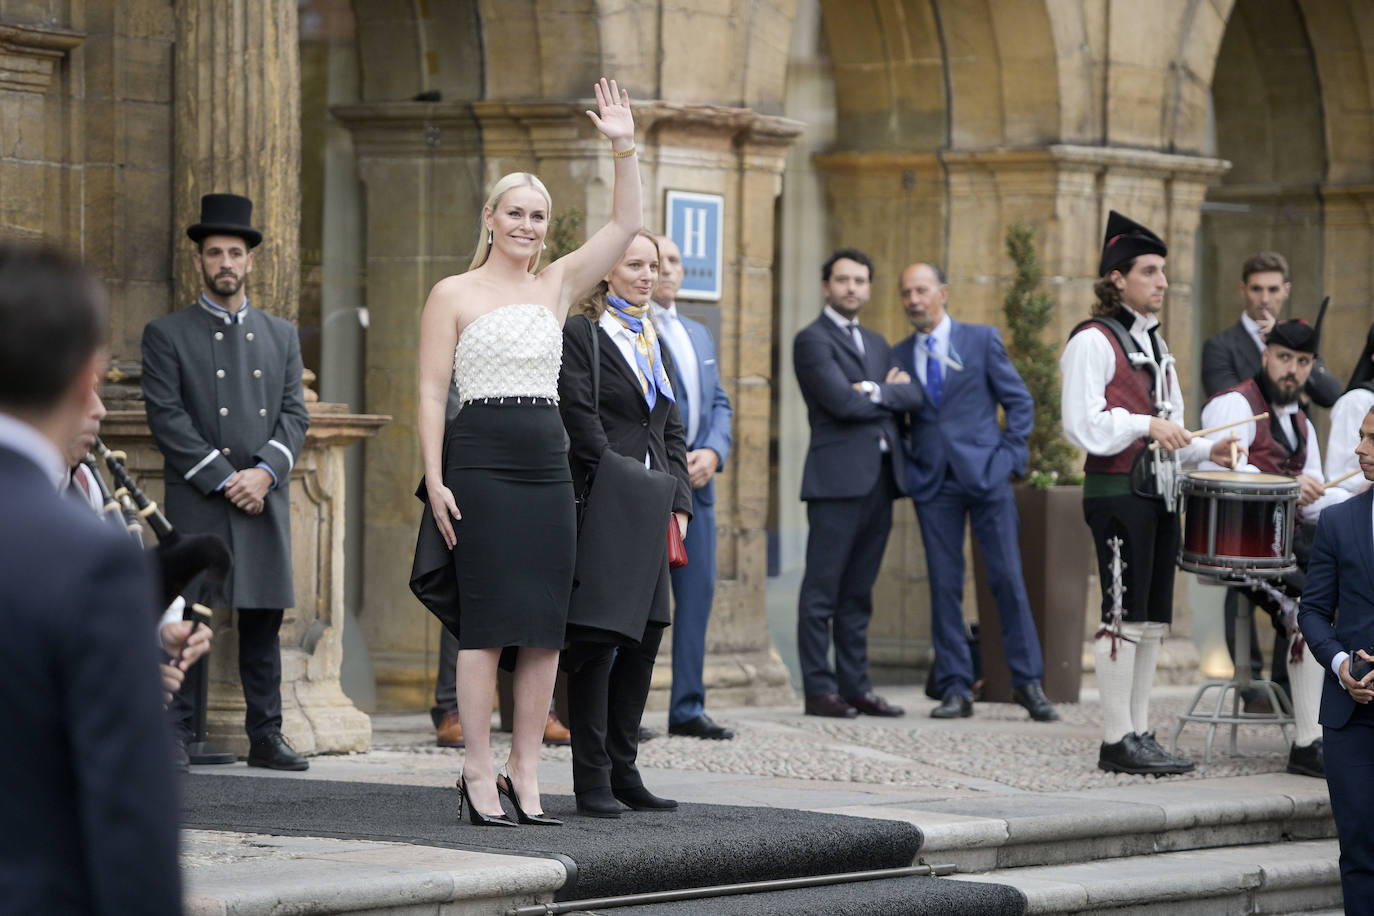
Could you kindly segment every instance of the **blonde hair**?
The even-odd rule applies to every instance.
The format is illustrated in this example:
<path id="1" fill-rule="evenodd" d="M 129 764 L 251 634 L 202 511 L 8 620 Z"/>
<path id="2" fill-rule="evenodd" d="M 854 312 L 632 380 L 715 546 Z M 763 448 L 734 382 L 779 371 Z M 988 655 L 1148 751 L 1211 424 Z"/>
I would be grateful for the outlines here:
<path id="1" fill-rule="evenodd" d="M 489 231 L 485 224 L 485 216 L 488 210 L 494 212 L 498 206 L 502 197 L 510 190 L 520 187 L 530 187 L 542 195 L 545 201 L 550 219 L 552 215 L 552 204 L 549 192 L 537 176 L 527 172 L 514 172 L 504 176 L 493 185 L 479 217 L 479 237 L 476 249 L 468 269 L 472 270 L 485 263 L 490 253 Z M 531 258 L 527 268 L 531 272 L 535 272 L 542 254 L 541 248 Z"/>
<path id="2" fill-rule="evenodd" d="M 603 278 L 590 293 L 579 300 L 570 308 L 570 314 L 582 314 L 597 322 L 608 306 L 608 297 L 610 293 L 609 284 L 607 280 Z M 633 244 L 634 238 L 642 237 L 648 239 L 655 249 L 657 256 L 661 258 L 661 252 L 658 245 L 658 237 L 651 233 L 647 229 L 641 228 L 636 233 L 629 244 Z M 627 244 L 626 251 L 618 261 L 623 259 L 630 248 Z"/>

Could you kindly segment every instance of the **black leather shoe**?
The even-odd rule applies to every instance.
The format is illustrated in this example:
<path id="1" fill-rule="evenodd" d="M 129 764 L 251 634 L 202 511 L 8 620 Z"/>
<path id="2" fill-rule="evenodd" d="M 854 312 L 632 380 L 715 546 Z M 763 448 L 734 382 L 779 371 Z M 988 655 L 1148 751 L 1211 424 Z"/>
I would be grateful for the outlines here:
<path id="1" fill-rule="evenodd" d="M 1142 748 L 1164 762 L 1181 768 L 1181 772 L 1189 772 L 1195 769 L 1195 763 L 1187 758 L 1180 757 L 1166 750 L 1157 740 L 1153 731 L 1138 735 Z"/>
<path id="2" fill-rule="evenodd" d="M 877 694 L 870 691 L 861 695 L 843 697 L 844 701 L 863 714 L 882 717 L 899 717 L 905 714 L 904 708 L 893 705 Z"/>
<path id="3" fill-rule="evenodd" d="M 716 740 L 727 740 L 734 737 L 734 730 L 715 723 L 708 715 L 703 713 L 695 718 L 676 724 L 670 724 L 668 730 L 669 734 L 675 736 L 683 736 Z"/>
<path id="4" fill-rule="evenodd" d="M 852 706 L 837 694 L 833 693 L 806 697 L 804 707 L 805 715 L 842 718 L 855 718 L 859 711 Z"/>
<path id="5" fill-rule="evenodd" d="M 599 818 L 619 818 L 624 809 L 615 799 L 610 789 L 606 787 L 575 793 L 577 812 L 582 815 Z"/>
<path id="6" fill-rule="evenodd" d="M 1194 767 L 1190 761 L 1183 761 L 1187 765 L 1172 764 L 1159 757 L 1134 733 L 1127 733 L 1120 742 L 1101 744 L 1098 767 L 1104 771 L 1139 775 L 1174 775 L 1190 771 Z"/>
<path id="7" fill-rule="evenodd" d="M 189 755 L 184 741 L 179 738 L 173 738 L 172 743 L 172 757 L 174 769 L 181 773 L 185 773 L 189 772 Z"/>
<path id="8" fill-rule="evenodd" d="M 646 726 L 641 725 L 638 730 L 638 743 L 642 744 L 655 738 L 659 737 L 659 733 L 653 729 Z"/>
<path id="9" fill-rule="evenodd" d="M 1047 698 L 1040 683 L 1036 682 L 1024 685 L 1023 687 L 1013 688 L 1012 699 L 1027 710 L 1033 720 L 1042 722 L 1057 721 L 1060 717 L 1056 709 Z"/>
<path id="10" fill-rule="evenodd" d="M 670 810 L 678 808 L 678 801 L 657 796 L 642 786 L 623 788 L 612 788 L 611 791 L 615 799 L 635 810 Z"/>
<path id="11" fill-rule="evenodd" d="M 950 693 L 945 696 L 940 705 L 931 711 L 931 717 L 941 719 L 965 718 L 973 716 L 973 701 L 971 696 Z"/>
<path id="12" fill-rule="evenodd" d="M 252 742 L 247 759 L 248 766 L 290 771 L 303 771 L 309 768 L 308 761 L 294 751 L 286 741 L 280 732 L 274 732 L 266 737 Z"/>
<path id="13" fill-rule="evenodd" d="M 1291 748 L 1287 768 L 1288 774 L 1303 775 L 1319 778 L 1325 778 L 1323 746 L 1322 738 L 1306 746 L 1300 747 L 1295 744 Z"/>
<path id="14" fill-rule="evenodd" d="M 1255 686 L 1242 691 L 1242 711 L 1247 714 L 1273 715 L 1275 711 L 1272 703 L 1265 691 Z"/>

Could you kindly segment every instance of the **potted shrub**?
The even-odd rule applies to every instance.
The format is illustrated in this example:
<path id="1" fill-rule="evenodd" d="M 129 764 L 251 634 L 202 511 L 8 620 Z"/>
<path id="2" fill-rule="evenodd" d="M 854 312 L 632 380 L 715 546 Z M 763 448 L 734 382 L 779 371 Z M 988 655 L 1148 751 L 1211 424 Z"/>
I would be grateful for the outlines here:
<path id="1" fill-rule="evenodd" d="M 1030 227 L 1017 222 L 1007 229 L 1006 245 L 1016 273 L 1002 304 L 1008 327 L 1007 351 L 1035 401 L 1035 423 L 1028 442 L 1029 458 L 1026 477 L 1014 486 L 1020 522 L 1019 539 L 1024 578 L 1045 661 L 1044 690 L 1053 702 L 1078 702 L 1082 676 L 1082 652 L 1087 589 L 1094 559 L 1090 535 L 1082 516 L 1081 471 L 1078 466 L 1079 454 L 1062 436 L 1058 360 L 1064 342 L 1045 338 L 1057 303 L 1041 287 L 1042 269 Z M 1010 674 L 1005 663 L 995 602 L 987 585 L 981 557 L 975 549 L 979 615 L 979 633 L 985 700 L 1010 701 Z"/>

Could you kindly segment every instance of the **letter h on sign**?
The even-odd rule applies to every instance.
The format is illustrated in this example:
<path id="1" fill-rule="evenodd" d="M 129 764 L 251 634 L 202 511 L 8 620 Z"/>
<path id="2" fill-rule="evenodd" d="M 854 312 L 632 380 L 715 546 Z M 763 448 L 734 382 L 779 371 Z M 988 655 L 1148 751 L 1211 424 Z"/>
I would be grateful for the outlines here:
<path id="1" fill-rule="evenodd" d="M 681 300 L 719 301 L 722 297 L 723 237 L 723 196 L 670 190 L 666 194 L 666 233 L 681 249 L 684 277 L 678 295 Z"/>

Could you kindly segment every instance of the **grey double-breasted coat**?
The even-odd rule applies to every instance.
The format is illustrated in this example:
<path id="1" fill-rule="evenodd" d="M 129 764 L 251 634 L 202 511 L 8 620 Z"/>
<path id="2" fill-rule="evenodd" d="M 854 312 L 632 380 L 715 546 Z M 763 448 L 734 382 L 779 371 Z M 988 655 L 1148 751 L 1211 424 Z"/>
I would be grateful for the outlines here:
<path id="1" fill-rule="evenodd" d="M 149 426 L 165 461 L 166 514 L 174 526 L 188 532 L 219 534 L 229 544 L 234 560 L 225 595 L 189 594 L 187 599 L 242 608 L 276 609 L 294 606 L 291 554 L 289 478 L 304 442 L 309 419 L 302 391 L 302 365 L 298 334 L 293 324 L 247 305 L 231 321 L 201 302 L 147 324 L 143 336 L 143 389 Z M 218 488 L 235 471 L 257 466 L 261 462 L 270 467 L 278 483 L 266 496 L 263 513 L 253 517 L 234 507 Z"/>

